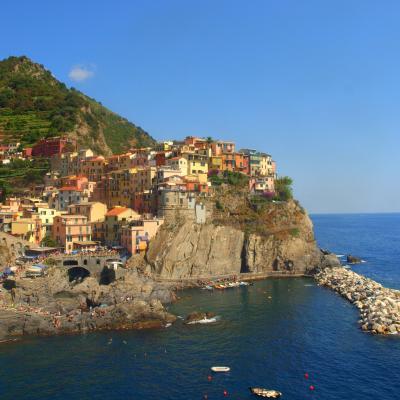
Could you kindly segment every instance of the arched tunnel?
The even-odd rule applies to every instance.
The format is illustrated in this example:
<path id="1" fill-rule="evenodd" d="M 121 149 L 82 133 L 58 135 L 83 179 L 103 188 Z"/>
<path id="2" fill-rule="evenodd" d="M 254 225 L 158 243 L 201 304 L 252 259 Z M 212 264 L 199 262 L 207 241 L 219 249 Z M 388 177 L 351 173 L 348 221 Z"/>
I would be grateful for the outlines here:
<path id="1" fill-rule="evenodd" d="M 114 282 L 116 278 L 116 274 L 114 268 L 109 268 L 111 267 L 104 266 L 100 274 L 100 278 L 99 283 L 101 285 L 108 285 L 113 282 Z"/>
<path id="2" fill-rule="evenodd" d="M 68 271 L 69 282 L 72 282 L 79 283 L 89 276 L 90 276 L 90 272 L 85 268 L 78 266 L 77 266 L 70 268 Z"/>

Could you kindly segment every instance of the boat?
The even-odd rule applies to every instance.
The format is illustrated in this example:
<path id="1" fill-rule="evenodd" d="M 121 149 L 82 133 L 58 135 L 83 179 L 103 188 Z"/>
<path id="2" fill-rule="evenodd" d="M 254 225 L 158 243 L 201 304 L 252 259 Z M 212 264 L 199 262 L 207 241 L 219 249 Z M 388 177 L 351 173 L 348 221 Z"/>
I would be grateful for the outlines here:
<path id="1" fill-rule="evenodd" d="M 251 393 L 257 396 L 267 398 L 278 398 L 282 396 L 282 393 L 278 391 L 274 390 L 264 389 L 266 388 L 253 387 L 248 388 L 250 389 Z"/>
<path id="2" fill-rule="evenodd" d="M 230 367 L 224 366 L 215 366 L 211 367 L 211 369 L 213 372 L 228 372 L 230 371 Z"/>
<path id="3" fill-rule="evenodd" d="M 214 286 L 214 288 L 222 290 L 226 289 L 226 286 L 221 284 L 218 284 Z"/>

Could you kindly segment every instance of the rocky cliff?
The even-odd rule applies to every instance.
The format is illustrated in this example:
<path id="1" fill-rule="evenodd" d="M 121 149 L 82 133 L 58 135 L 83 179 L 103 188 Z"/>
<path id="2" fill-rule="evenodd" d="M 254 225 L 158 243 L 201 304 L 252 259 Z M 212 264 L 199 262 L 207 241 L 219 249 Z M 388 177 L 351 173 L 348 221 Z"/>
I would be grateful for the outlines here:
<path id="1" fill-rule="evenodd" d="M 66 271 L 53 266 L 49 272 L 48 276 L 34 279 L 20 278 L 5 281 L 0 296 L 0 341 L 25 335 L 49 335 L 65 333 L 79 333 L 97 330 L 122 329 L 136 329 L 162 327 L 176 319 L 166 311 L 161 303 L 174 300 L 174 294 L 167 286 L 157 283 L 150 279 L 139 275 L 136 270 L 125 270 L 123 276 L 109 285 L 101 285 L 95 278 L 89 277 L 78 283 L 69 281 Z"/>
<path id="2" fill-rule="evenodd" d="M 151 241 L 147 255 L 147 261 L 150 265 L 153 273 L 163 279 L 174 279 L 203 278 L 244 273 L 264 275 L 293 275 L 306 274 L 321 263 L 323 256 L 314 239 L 312 222 L 301 206 L 293 200 L 279 203 L 267 202 L 261 207 L 253 207 L 246 195 L 233 191 L 225 190 L 206 205 L 213 210 L 213 216 L 204 224 L 197 224 L 189 219 L 166 221 L 155 238 Z M 218 201 L 219 207 L 215 207 Z"/>

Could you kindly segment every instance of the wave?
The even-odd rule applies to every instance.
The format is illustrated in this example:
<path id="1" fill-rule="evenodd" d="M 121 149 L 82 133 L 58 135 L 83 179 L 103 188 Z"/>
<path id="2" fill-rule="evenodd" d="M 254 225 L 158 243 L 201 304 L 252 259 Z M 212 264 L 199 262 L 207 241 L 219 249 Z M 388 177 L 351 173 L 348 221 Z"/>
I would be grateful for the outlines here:
<path id="1" fill-rule="evenodd" d="M 187 323 L 188 325 L 195 324 L 206 324 L 213 323 L 217 322 L 220 318 L 219 316 L 214 316 L 216 317 L 208 318 L 204 318 L 200 320 L 192 321 Z"/>

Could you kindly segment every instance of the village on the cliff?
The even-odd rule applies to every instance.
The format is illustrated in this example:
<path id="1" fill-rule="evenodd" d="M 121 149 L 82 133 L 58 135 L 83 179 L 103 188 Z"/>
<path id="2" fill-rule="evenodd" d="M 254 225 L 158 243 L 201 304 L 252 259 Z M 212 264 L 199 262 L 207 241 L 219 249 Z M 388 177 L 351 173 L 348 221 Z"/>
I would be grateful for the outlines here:
<path id="1" fill-rule="evenodd" d="M 117 249 L 128 255 L 146 252 L 149 242 L 171 212 L 180 209 L 192 213 L 197 223 L 204 223 L 207 217 L 205 200 L 213 194 L 213 186 L 221 182 L 221 178 L 244 173 L 248 179 L 248 189 L 250 193 L 272 198 L 275 192 L 276 166 L 270 155 L 251 149 L 236 150 L 234 142 L 189 136 L 182 141 L 163 141 L 150 148 L 135 148 L 125 153 L 106 157 L 94 154 L 92 150 L 78 147 L 73 139 L 62 137 L 43 139 L 32 147 L 19 152 L 16 148 L 2 148 L 2 163 L 17 158 L 27 159 L 44 158 L 50 159 L 50 172 L 44 176 L 44 184 L 28 187 L 23 195 L 6 197 L 0 205 L 0 231 L 29 243 L 28 247 L 31 253 L 44 256 L 54 251 L 70 254 L 95 251 L 101 246 Z"/>

